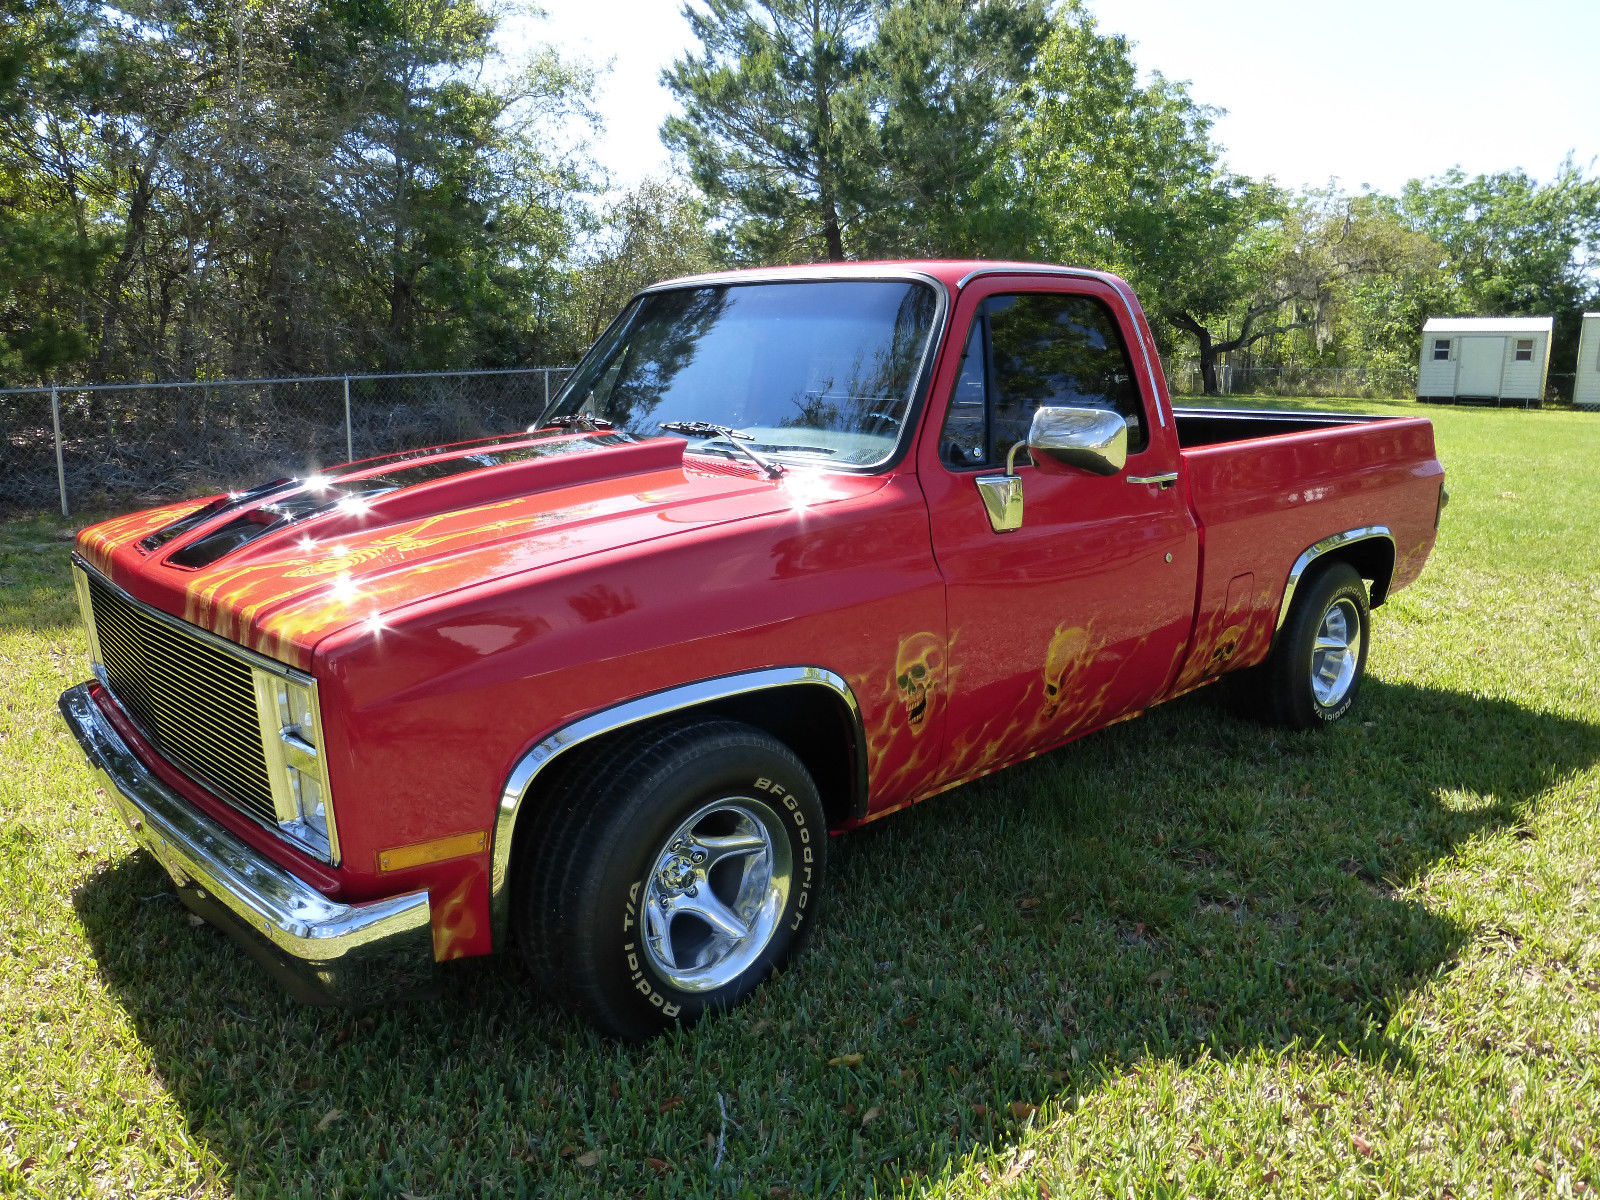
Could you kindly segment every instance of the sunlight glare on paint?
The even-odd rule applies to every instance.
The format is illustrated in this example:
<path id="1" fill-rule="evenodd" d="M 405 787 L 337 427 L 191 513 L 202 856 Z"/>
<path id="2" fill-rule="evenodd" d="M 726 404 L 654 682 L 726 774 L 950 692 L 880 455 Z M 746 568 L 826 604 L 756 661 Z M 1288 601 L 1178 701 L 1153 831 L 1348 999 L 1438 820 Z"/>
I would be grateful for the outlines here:
<path id="1" fill-rule="evenodd" d="M 376 612 L 369 615 L 363 623 L 364 630 L 376 637 L 382 634 L 386 627 L 382 614 Z"/>
<path id="2" fill-rule="evenodd" d="M 341 603 L 348 603 L 359 595 L 360 591 L 355 582 L 348 573 L 341 573 L 335 578 L 330 586 L 332 598 Z"/>
<path id="3" fill-rule="evenodd" d="M 339 512 L 345 515 L 361 515 L 370 511 L 370 505 L 362 496 L 350 495 L 344 497 L 338 501 L 336 506 Z"/>
<path id="4" fill-rule="evenodd" d="M 792 509 L 800 510 L 836 497 L 836 493 L 828 476 L 820 472 L 799 472 L 792 469 L 784 476 L 782 487 L 788 494 Z"/>
<path id="5" fill-rule="evenodd" d="M 306 477 L 304 481 L 305 487 L 310 490 L 321 491 L 325 490 L 331 486 L 329 478 L 321 473 L 315 473 Z"/>

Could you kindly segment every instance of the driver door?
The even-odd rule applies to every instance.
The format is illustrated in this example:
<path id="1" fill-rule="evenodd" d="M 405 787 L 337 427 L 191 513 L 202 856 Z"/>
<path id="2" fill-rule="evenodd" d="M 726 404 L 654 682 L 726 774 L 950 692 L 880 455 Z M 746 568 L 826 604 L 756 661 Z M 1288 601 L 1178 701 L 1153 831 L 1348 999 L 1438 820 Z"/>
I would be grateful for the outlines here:
<path id="1" fill-rule="evenodd" d="M 1064 277 L 996 277 L 975 281 L 962 294 L 952 321 L 965 351 L 941 370 L 933 400 L 949 404 L 919 448 L 919 473 L 929 505 L 933 549 L 947 592 L 949 693 L 941 782 L 964 780 L 1138 710 L 1162 693 L 1189 641 L 1193 620 L 1199 549 L 1197 527 L 1179 486 L 1176 435 L 1130 355 L 1134 332 L 1121 296 L 1102 281 Z M 977 480 L 1003 471 L 1010 447 L 1026 439 L 1034 410 L 1043 405 L 1113 409 L 1127 421 L 1127 467 L 1107 477 L 1053 464 L 1044 471 L 1030 463 L 1025 448 L 1015 456 L 1023 493 L 1023 521 L 1014 531 L 996 531 Z"/>

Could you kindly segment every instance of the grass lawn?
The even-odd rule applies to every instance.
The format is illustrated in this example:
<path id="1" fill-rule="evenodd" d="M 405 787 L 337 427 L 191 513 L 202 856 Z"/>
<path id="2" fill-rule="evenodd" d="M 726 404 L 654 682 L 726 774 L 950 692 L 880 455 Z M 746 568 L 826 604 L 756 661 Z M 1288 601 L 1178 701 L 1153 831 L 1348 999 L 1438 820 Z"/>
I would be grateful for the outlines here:
<path id="1" fill-rule="evenodd" d="M 1368 682 L 1353 717 L 1323 734 L 1286 735 L 1240 720 L 1206 691 L 835 842 L 831 894 L 809 953 L 735 1015 L 641 1049 L 610 1044 L 542 1006 L 510 963 L 475 961 L 447 974 L 441 998 L 363 1014 L 297 1007 L 219 933 L 193 922 L 109 814 L 55 708 L 57 693 L 87 675 L 60 522 L 41 519 L 0 526 L 0 1194 L 59 1196 L 823 1196 L 1600 1196 L 1600 492 L 1600 414 L 1431 408 L 1452 497 L 1437 551 L 1419 583 L 1376 612 Z M 1414 403 L 1314 401 L 1306 406 L 1416 413 Z"/>

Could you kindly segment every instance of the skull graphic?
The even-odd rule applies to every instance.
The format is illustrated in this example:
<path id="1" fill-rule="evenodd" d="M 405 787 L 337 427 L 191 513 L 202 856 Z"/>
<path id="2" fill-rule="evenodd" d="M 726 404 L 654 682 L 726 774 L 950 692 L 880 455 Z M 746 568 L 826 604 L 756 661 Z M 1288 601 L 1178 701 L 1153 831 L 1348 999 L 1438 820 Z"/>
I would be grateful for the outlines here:
<path id="1" fill-rule="evenodd" d="M 1046 719 L 1054 718 L 1060 710 L 1072 683 L 1072 679 L 1087 663 L 1088 631 L 1079 627 L 1058 627 L 1048 646 L 1044 669 L 1044 703 L 1043 714 Z"/>
<path id="2" fill-rule="evenodd" d="M 920 733 L 926 718 L 931 697 L 936 685 L 936 677 L 943 664 L 944 652 L 941 640 L 934 634 L 925 632 L 912 635 L 900 643 L 895 666 L 895 682 L 913 732 Z"/>
<path id="3" fill-rule="evenodd" d="M 1243 624 L 1235 624 L 1224 629 L 1218 634 L 1211 653 L 1210 667 L 1214 670 L 1220 670 L 1238 649 L 1244 630 Z"/>

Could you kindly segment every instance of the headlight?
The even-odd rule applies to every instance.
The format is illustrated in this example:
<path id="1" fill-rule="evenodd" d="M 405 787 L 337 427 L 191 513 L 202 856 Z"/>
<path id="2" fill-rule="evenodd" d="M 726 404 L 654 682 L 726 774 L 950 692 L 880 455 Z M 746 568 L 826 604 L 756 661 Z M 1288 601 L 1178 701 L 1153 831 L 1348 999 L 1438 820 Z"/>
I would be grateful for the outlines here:
<path id="1" fill-rule="evenodd" d="M 262 731 L 278 824 L 283 833 L 323 860 L 336 864 L 339 858 L 337 833 L 329 800 L 324 744 L 316 684 L 309 676 L 282 675 L 256 668 L 255 681 Z"/>

